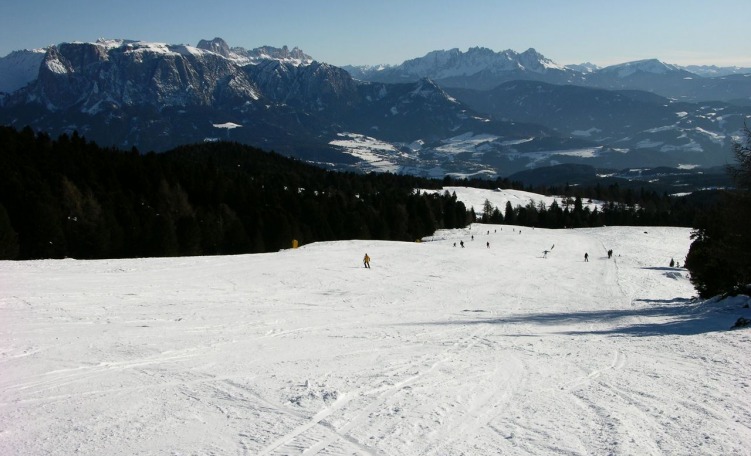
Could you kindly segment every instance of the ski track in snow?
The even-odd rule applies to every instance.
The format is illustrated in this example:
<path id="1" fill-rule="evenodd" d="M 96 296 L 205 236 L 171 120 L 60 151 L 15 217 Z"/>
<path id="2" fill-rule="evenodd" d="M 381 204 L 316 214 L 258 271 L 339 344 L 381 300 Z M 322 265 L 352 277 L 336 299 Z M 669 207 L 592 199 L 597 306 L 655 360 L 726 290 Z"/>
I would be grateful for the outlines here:
<path id="1" fill-rule="evenodd" d="M 682 261 L 690 242 L 688 228 L 614 227 L 593 229 L 551 230 L 476 224 L 471 229 L 442 231 L 425 243 L 350 241 L 318 243 L 272 254 L 164 259 L 0 262 L 0 454 L 163 454 L 304 455 L 617 454 L 749 454 L 746 442 L 751 441 L 751 376 L 747 362 L 748 330 L 726 331 L 745 309 L 724 310 L 696 301 L 685 270 L 666 267 L 671 257 Z M 364 251 L 372 257 L 372 270 L 360 266 Z M 614 249 L 614 259 L 607 260 L 606 249 Z M 555 246 L 545 259 L 542 250 Z"/>

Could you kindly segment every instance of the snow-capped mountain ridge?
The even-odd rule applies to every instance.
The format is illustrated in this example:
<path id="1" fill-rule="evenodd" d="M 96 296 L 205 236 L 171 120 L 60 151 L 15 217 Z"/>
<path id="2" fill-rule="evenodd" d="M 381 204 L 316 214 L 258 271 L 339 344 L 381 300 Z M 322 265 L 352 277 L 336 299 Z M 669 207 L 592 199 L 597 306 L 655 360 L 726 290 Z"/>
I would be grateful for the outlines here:
<path id="1" fill-rule="evenodd" d="M 427 76 L 443 87 L 479 90 L 490 90 L 504 83 L 516 80 L 531 80 L 555 84 L 576 85 L 595 88 L 637 90 L 652 92 L 665 97 L 687 101 L 735 101 L 751 99 L 751 79 L 723 80 L 720 75 L 740 75 L 743 69 L 708 69 L 694 73 L 683 67 L 663 62 L 657 59 L 647 59 L 623 63 L 602 68 L 590 63 L 575 65 L 560 65 L 533 49 L 520 53 L 510 50 L 495 52 L 487 48 L 475 47 L 463 52 L 456 48 L 448 50 L 432 51 L 419 58 L 408 60 L 399 65 L 382 67 L 345 67 L 356 79 L 391 83 L 413 81 Z"/>
<path id="2" fill-rule="evenodd" d="M 314 60 L 299 49 L 277 48 L 266 46 L 249 51 L 242 48 L 230 48 L 220 37 L 210 41 L 203 40 L 196 46 L 152 42 L 124 39 L 100 39 L 93 43 L 85 42 L 64 43 L 41 50 L 18 53 L 0 60 L 0 68 L 11 66 L 16 69 L 0 75 L 0 89 L 8 94 L 6 102 L 15 103 L 24 98 L 29 102 L 40 102 L 53 111 L 70 108 L 73 104 L 82 104 L 79 108 L 82 112 L 99 111 L 103 101 L 115 106 L 152 105 L 160 109 L 166 106 L 211 105 L 226 99 L 247 97 L 252 100 L 259 100 L 259 90 L 249 79 L 243 66 L 260 64 L 264 62 L 278 62 L 293 66 L 308 66 Z M 20 56 L 31 63 L 25 66 L 15 65 Z M 28 85 L 27 91 L 18 90 Z"/>
<path id="3" fill-rule="evenodd" d="M 10 96 L 8 103 L 38 102 L 44 104 L 52 111 L 74 109 L 83 112 L 99 111 L 104 101 L 114 109 L 120 109 L 126 106 L 153 106 L 158 109 L 173 106 L 199 105 L 208 106 L 235 97 L 257 98 L 257 90 L 233 62 L 215 53 L 190 46 L 138 41 L 100 43 L 65 43 L 47 48 L 37 80 Z"/>
<path id="4" fill-rule="evenodd" d="M 241 47 L 231 47 L 221 38 L 217 37 L 212 40 L 200 40 L 197 46 L 198 48 L 214 52 L 236 62 L 241 65 L 254 64 L 268 60 L 275 60 L 290 63 L 294 65 L 307 65 L 312 63 L 314 59 L 296 46 L 291 50 L 285 45 L 280 48 L 265 45 L 260 47 L 249 50 Z"/>
<path id="5" fill-rule="evenodd" d="M 691 65 L 683 67 L 683 69 L 704 77 L 720 77 L 729 75 L 744 74 L 751 74 L 751 68 L 747 67 L 732 66 L 724 67 L 719 67 L 715 65 Z"/>
<path id="6" fill-rule="evenodd" d="M 45 55 L 63 46 L 74 45 L 96 49 L 95 53 L 106 59 L 111 52 L 159 54 L 188 55 L 200 56 L 207 52 L 220 56 L 238 65 L 256 64 L 269 60 L 275 60 L 297 65 L 309 65 L 315 60 L 297 47 L 290 49 L 285 45 L 280 48 L 264 46 L 249 50 L 239 47 L 229 47 L 223 39 L 202 40 L 195 46 L 180 44 L 170 44 L 118 38 L 99 38 L 94 42 L 74 41 L 70 43 L 62 43 L 45 48 L 15 51 L 0 59 L 0 94 L 10 94 L 35 81 L 39 76 L 40 65 L 44 63 L 49 70 L 62 74 L 68 71 L 60 61 Z"/>
<path id="7" fill-rule="evenodd" d="M 140 40 L 124 39 L 111 39 L 99 37 L 95 42 L 95 44 L 103 46 L 106 48 L 115 48 L 123 46 L 129 44 L 138 43 Z M 79 44 L 84 42 L 74 42 L 75 44 Z"/>
<path id="8" fill-rule="evenodd" d="M 590 62 L 586 62 L 579 64 L 570 64 L 565 66 L 568 68 L 577 71 L 581 73 L 591 73 L 602 68 L 597 65 Z"/>
<path id="9" fill-rule="evenodd" d="M 464 52 L 457 48 L 432 51 L 422 57 L 408 60 L 400 65 L 391 67 L 378 67 L 374 69 L 359 67 L 364 73 L 375 75 L 378 79 L 403 80 L 411 78 L 428 78 L 439 81 L 449 78 L 475 75 L 482 72 L 488 72 L 496 74 L 514 71 L 527 71 L 542 74 L 552 70 L 565 71 L 565 67 L 557 64 L 531 48 L 521 54 L 511 50 L 496 52 L 486 47 L 473 47 Z"/>
<path id="10" fill-rule="evenodd" d="M 645 59 L 642 60 L 613 65 L 598 70 L 598 72 L 606 74 L 615 74 L 620 78 L 624 78 L 632 75 L 635 73 L 640 72 L 656 74 L 665 74 L 671 72 L 678 72 L 685 71 L 680 66 L 664 63 L 657 59 Z"/>
<path id="11" fill-rule="evenodd" d="M 36 79 L 38 75 L 40 65 L 44 57 L 46 51 L 43 49 L 36 49 L 32 50 L 21 50 L 12 52 L 7 56 L 0 59 L 0 94 L 5 93 L 11 93 L 25 86 L 30 82 Z"/>

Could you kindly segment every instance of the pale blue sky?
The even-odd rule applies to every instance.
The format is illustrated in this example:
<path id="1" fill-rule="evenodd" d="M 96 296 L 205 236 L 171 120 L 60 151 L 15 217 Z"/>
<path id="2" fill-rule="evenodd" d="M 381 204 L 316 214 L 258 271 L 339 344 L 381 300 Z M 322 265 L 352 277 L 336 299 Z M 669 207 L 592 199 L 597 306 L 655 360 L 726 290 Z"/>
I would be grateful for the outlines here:
<path id="1" fill-rule="evenodd" d="M 131 0 L 126 2 L 77 0 L 1 0 L 0 5 L 0 57 L 14 50 L 35 48 L 70 41 L 93 41 L 99 38 L 121 38 L 194 45 L 201 39 L 224 38 L 230 46 L 240 46 L 248 49 L 264 45 L 298 47 L 317 60 L 337 65 L 356 64 L 400 63 L 434 50 L 480 46 L 499 51 L 510 49 L 519 52 L 532 48 L 560 64 L 591 62 L 602 66 L 647 58 L 657 58 L 665 62 L 683 65 L 704 64 L 751 66 L 751 0 L 626 0 L 622 1 L 584 0 L 555 1 L 551 0 L 434 0 L 334 0 L 194 1 Z"/>

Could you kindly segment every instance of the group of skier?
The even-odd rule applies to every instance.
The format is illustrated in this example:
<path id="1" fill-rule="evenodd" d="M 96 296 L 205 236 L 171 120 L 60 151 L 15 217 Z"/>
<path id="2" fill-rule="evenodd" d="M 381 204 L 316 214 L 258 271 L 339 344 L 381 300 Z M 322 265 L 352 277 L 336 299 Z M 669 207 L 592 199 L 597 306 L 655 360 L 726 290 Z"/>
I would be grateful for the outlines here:
<path id="1" fill-rule="evenodd" d="M 370 258 L 367 253 L 366 253 L 363 259 L 363 263 L 365 268 L 370 268 Z M 543 251 L 543 258 L 547 258 L 548 253 L 550 253 L 554 249 L 555 245 L 554 243 L 549 249 Z M 611 259 L 613 255 L 613 250 L 608 248 L 607 253 L 608 259 Z M 585 252 L 584 257 L 584 262 L 589 262 L 589 256 L 588 252 Z M 465 247 L 463 239 L 459 241 L 461 249 Z M 670 267 L 677 265 L 671 258 Z M 488 240 L 486 243 L 486 248 L 490 248 L 490 244 Z M 453 245 L 455 248 L 458 244 L 454 241 Z M 471 239 L 474 240 L 474 235 L 471 235 Z M 487 234 L 490 234 L 489 230 Z M 518 232 L 521 233 L 521 230 Z"/>
<path id="2" fill-rule="evenodd" d="M 365 268 L 370 268 L 370 257 L 366 252 L 363 259 L 363 263 Z M 548 253 L 550 253 L 554 249 L 555 245 L 554 243 L 548 250 L 543 250 L 543 258 L 547 258 Z M 680 265 L 671 258 L 669 265 L 671 267 L 680 267 Z M 613 255 L 613 249 L 607 250 L 607 255 L 608 259 L 611 259 Z M 584 257 L 584 262 L 589 262 L 589 257 L 588 252 L 585 252 Z M 459 241 L 461 248 L 465 248 L 463 240 Z M 486 247 L 490 249 L 490 243 L 486 241 Z M 452 246 L 456 247 L 456 242 L 454 242 Z M 472 236 L 472 240 L 474 240 L 474 236 Z"/>

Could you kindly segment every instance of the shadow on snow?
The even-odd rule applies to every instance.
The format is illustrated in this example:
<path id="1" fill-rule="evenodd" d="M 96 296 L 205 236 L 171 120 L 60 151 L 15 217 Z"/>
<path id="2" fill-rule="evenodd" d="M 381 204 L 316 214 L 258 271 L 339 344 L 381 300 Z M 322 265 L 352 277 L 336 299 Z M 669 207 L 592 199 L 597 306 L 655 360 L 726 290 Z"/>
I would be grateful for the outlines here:
<path id="1" fill-rule="evenodd" d="M 471 319 L 436 322 L 431 324 L 455 325 L 468 324 L 497 324 L 501 325 L 530 324 L 549 326 L 565 324 L 582 326 L 594 323 L 611 326 L 609 328 L 563 331 L 558 334 L 575 335 L 617 335 L 641 337 L 671 335 L 692 335 L 729 330 L 739 316 L 751 317 L 751 311 L 736 304 L 729 304 L 720 302 L 696 301 L 684 298 L 672 299 L 638 299 L 633 302 L 645 305 L 626 309 L 608 309 L 592 311 L 558 312 L 522 314 L 500 317 Z M 481 309 L 468 309 L 463 312 L 482 313 Z"/>

